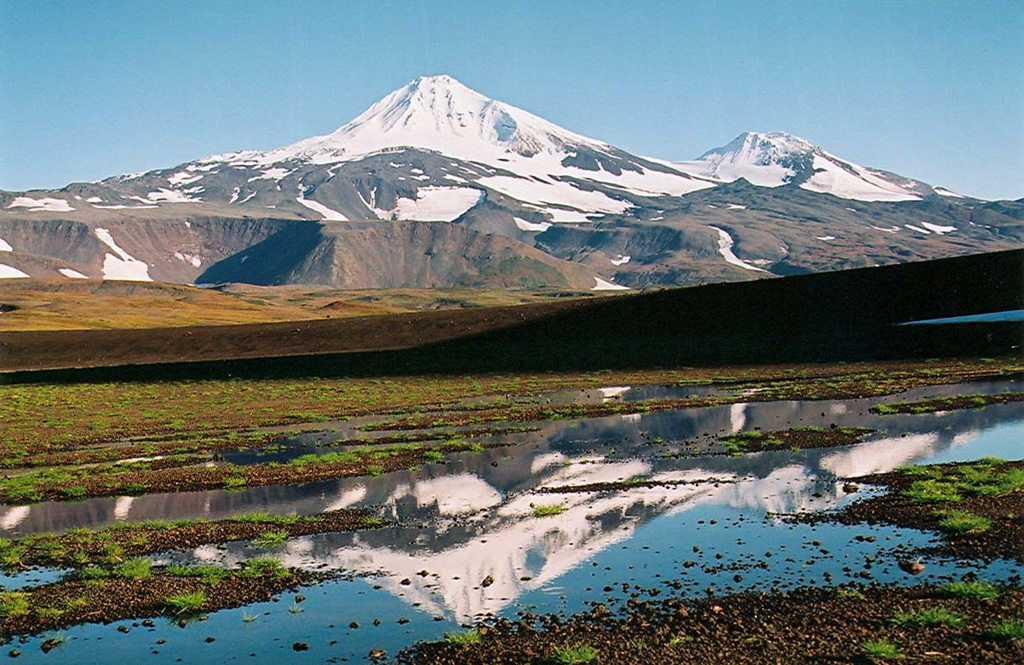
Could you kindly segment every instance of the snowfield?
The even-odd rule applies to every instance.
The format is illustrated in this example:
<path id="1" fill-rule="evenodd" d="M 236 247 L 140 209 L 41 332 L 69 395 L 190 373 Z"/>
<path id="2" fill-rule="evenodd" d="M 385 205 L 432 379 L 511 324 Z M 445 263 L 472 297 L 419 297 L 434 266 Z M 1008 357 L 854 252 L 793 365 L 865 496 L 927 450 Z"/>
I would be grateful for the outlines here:
<path id="1" fill-rule="evenodd" d="M 98 239 L 113 250 L 114 254 L 108 253 L 104 256 L 103 275 L 104 279 L 128 281 L 153 281 L 148 274 L 148 267 L 146 263 L 137 260 L 116 244 L 108 229 L 96 228 L 94 232 Z"/>
<path id="2" fill-rule="evenodd" d="M 485 194 L 482 190 L 462 187 L 421 187 L 417 192 L 417 199 L 398 198 L 394 209 L 389 211 L 374 208 L 374 212 L 382 219 L 391 219 L 413 221 L 452 221 L 460 217 L 484 199 Z"/>
<path id="3" fill-rule="evenodd" d="M 71 212 L 75 210 L 68 201 L 61 199 L 44 197 L 40 199 L 35 199 L 25 196 L 18 196 L 6 207 L 9 209 L 19 207 L 27 208 L 31 212 L 39 211 L 58 212 Z"/>

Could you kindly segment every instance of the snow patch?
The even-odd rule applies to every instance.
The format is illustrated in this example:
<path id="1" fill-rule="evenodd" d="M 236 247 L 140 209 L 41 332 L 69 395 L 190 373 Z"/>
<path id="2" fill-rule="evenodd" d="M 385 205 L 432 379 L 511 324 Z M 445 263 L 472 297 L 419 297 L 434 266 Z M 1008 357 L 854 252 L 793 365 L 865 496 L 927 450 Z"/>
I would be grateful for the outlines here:
<path id="1" fill-rule="evenodd" d="M 13 267 L 4 264 L 0 264 L 0 279 L 17 278 L 28 278 L 29 275 Z"/>
<path id="2" fill-rule="evenodd" d="M 201 203 L 202 199 L 190 197 L 189 192 L 159 188 L 158 191 L 148 193 L 145 200 L 132 197 L 145 202 L 189 203 Z"/>
<path id="3" fill-rule="evenodd" d="M 113 250 L 115 254 L 105 253 L 103 272 L 104 279 L 129 281 L 153 281 L 148 274 L 148 268 L 147 264 L 134 258 L 115 243 L 108 229 L 96 228 L 94 232 L 98 239 Z"/>
<path id="4" fill-rule="evenodd" d="M 955 226 L 947 226 L 930 223 L 922 220 L 921 225 L 925 228 L 939 235 L 954 232 L 957 230 Z"/>
<path id="5" fill-rule="evenodd" d="M 68 201 L 61 199 L 44 197 L 40 199 L 35 199 L 25 196 L 18 196 L 8 205 L 8 209 L 18 207 L 28 208 L 30 212 L 42 211 L 55 212 L 68 212 L 75 211 Z"/>
<path id="6" fill-rule="evenodd" d="M 240 187 L 235 187 L 232 192 L 232 195 L 229 201 L 229 205 L 235 203 L 238 199 L 240 192 Z"/>
<path id="7" fill-rule="evenodd" d="M 947 197 L 962 198 L 966 198 L 962 195 L 954 192 L 941 187 L 936 187 L 932 190 L 938 195 Z"/>
<path id="8" fill-rule="evenodd" d="M 299 191 L 299 195 L 296 201 L 302 205 L 322 215 L 324 220 L 333 221 L 348 221 L 346 217 L 341 213 L 330 208 L 316 201 L 305 198 L 303 189 L 300 185 Z"/>
<path id="9" fill-rule="evenodd" d="M 629 288 L 625 286 L 612 283 L 599 277 L 595 276 L 596 285 L 591 289 L 592 291 L 629 290 Z"/>
<path id="10" fill-rule="evenodd" d="M 917 226 L 909 224 L 903 225 L 907 228 L 925 235 L 930 235 L 930 231 L 924 228 Z"/>
<path id="11" fill-rule="evenodd" d="M 86 202 L 91 203 L 103 203 L 103 199 L 97 196 L 93 196 L 86 199 L 85 198 Z"/>
<path id="12" fill-rule="evenodd" d="M 174 257 L 184 262 L 190 263 L 192 266 L 197 268 L 201 266 L 202 260 L 200 256 L 192 254 L 178 252 L 174 252 Z"/>
<path id="13" fill-rule="evenodd" d="M 829 241 L 837 239 L 835 237 L 830 235 L 828 235 L 824 236 L 816 237 L 817 240 L 825 241 Z"/>
<path id="14" fill-rule="evenodd" d="M 877 230 L 885 232 L 894 234 L 899 232 L 899 226 L 894 226 L 886 228 L 879 227 L 872 225 L 871 228 Z"/>
<path id="15" fill-rule="evenodd" d="M 62 268 L 57 270 L 60 274 L 68 278 L 77 279 L 88 279 L 87 276 L 75 270 L 68 268 Z"/>
<path id="16" fill-rule="evenodd" d="M 201 174 L 194 174 L 186 171 L 182 171 L 170 176 L 168 179 L 169 184 L 175 187 L 180 187 L 197 181 L 205 177 Z"/>
<path id="17" fill-rule="evenodd" d="M 550 228 L 552 224 L 548 222 L 534 223 L 514 216 L 515 225 L 521 230 L 526 231 L 543 232 Z"/>
<path id="18" fill-rule="evenodd" d="M 610 260 L 613 265 L 618 266 L 628 263 L 632 258 L 629 256 L 624 256 L 619 253 L 618 258 Z"/>
<path id="19" fill-rule="evenodd" d="M 271 168 L 264 171 L 259 175 L 248 179 L 248 182 L 252 182 L 264 179 L 271 179 L 277 181 L 281 180 L 292 172 L 291 170 L 277 167 L 275 168 Z"/>
<path id="20" fill-rule="evenodd" d="M 733 253 L 732 249 L 734 242 L 729 233 L 722 229 L 712 226 L 708 227 L 718 232 L 719 236 L 718 244 L 720 253 L 728 263 L 744 269 L 753 271 L 766 272 L 766 271 L 740 259 Z"/>
<path id="21" fill-rule="evenodd" d="M 604 213 L 621 214 L 631 207 L 631 202 L 614 199 L 599 191 L 584 191 L 567 182 L 555 181 L 544 178 L 532 179 L 509 176 L 490 176 L 477 180 L 479 184 L 521 201 L 547 206 L 565 206 L 586 213 Z"/>
<path id="22" fill-rule="evenodd" d="M 736 204 L 729 204 L 728 203 L 727 208 L 733 210 L 743 210 L 747 208 L 747 206 Z"/>
<path id="23" fill-rule="evenodd" d="M 13 250 L 12 246 L 4 240 L 5 239 L 0 238 L 0 251 L 7 252 L 12 252 Z"/>

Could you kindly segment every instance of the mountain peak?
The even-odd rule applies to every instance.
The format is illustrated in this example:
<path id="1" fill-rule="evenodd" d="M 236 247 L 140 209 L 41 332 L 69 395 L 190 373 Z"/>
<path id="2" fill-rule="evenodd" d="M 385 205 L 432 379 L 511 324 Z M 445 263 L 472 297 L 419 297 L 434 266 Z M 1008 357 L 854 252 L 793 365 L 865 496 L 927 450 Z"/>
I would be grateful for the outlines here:
<path id="1" fill-rule="evenodd" d="M 711 161 L 718 157 L 717 162 L 729 161 L 735 163 L 743 162 L 748 164 L 766 166 L 792 156 L 809 154 L 819 150 L 813 143 L 795 135 L 784 132 L 768 132 L 746 131 L 724 146 L 707 151 L 698 159 Z"/>
<path id="2" fill-rule="evenodd" d="M 788 133 L 746 131 L 724 146 L 707 151 L 696 160 L 679 165 L 693 173 L 729 183 L 742 178 L 755 185 L 769 187 L 795 185 L 810 191 L 833 194 L 837 197 L 870 201 L 903 201 L 920 199 L 918 183 L 894 176 L 890 176 L 841 159 L 828 153 L 810 141 Z"/>
<path id="3" fill-rule="evenodd" d="M 452 157 L 489 162 L 502 155 L 513 154 L 528 157 L 541 153 L 558 153 L 567 145 L 605 146 L 600 143 L 568 131 L 518 108 L 489 98 L 465 85 L 450 75 L 420 76 L 387 95 L 354 119 L 328 135 L 315 137 L 266 153 L 265 158 L 274 161 L 303 158 L 322 163 L 342 161 L 392 148 L 409 147 L 441 152 Z"/>

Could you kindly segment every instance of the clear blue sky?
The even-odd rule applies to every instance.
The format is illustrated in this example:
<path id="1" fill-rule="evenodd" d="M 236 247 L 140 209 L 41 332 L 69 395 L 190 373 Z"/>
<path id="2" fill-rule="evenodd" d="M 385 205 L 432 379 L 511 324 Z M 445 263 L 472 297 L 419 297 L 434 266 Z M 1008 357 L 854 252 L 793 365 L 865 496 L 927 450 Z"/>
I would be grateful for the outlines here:
<path id="1" fill-rule="evenodd" d="M 636 153 L 677 160 L 692 158 L 748 129 L 788 131 L 808 139 L 839 156 L 984 198 L 1024 198 L 1024 2 L 910 0 L 783 2 L 584 2 L 243 0 L 0 0 L 0 188 L 11 190 L 48 187 L 172 165 L 210 154 L 248 148 L 267 149 L 336 129 L 379 98 L 417 76 L 447 73 L 486 95 L 516 105 L 567 128 Z"/>

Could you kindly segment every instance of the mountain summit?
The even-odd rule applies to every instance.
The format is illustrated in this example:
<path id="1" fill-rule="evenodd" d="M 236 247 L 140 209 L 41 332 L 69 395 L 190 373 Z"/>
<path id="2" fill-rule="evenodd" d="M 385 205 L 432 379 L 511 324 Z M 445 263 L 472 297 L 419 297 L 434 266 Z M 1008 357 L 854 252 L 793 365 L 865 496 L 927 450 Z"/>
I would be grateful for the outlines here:
<path id="1" fill-rule="evenodd" d="M 389 148 L 412 147 L 438 151 L 453 157 L 486 161 L 507 153 L 528 157 L 543 153 L 554 154 L 571 145 L 585 145 L 598 149 L 611 147 L 566 130 L 518 108 L 491 99 L 469 88 L 450 76 L 419 77 L 389 94 L 333 133 L 308 139 L 268 154 L 276 159 L 302 155 L 324 160 L 348 159 Z"/>

